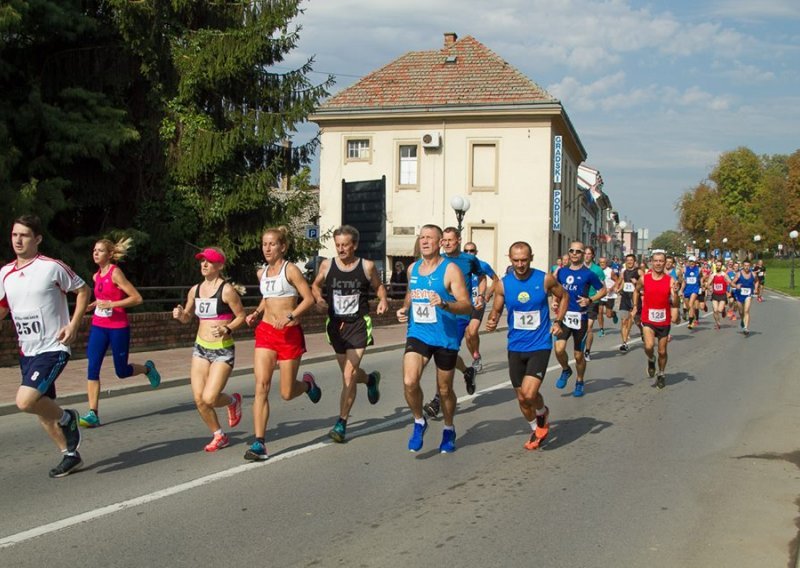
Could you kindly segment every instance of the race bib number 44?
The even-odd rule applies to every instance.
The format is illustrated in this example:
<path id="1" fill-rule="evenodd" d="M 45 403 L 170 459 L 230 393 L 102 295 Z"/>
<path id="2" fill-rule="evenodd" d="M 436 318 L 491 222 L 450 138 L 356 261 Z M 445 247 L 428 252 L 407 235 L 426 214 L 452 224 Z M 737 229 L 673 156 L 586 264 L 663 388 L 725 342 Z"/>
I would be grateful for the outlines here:
<path id="1" fill-rule="evenodd" d="M 429 302 L 416 302 L 412 304 L 412 310 L 414 322 L 418 324 L 433 324 L 437 323 L 437 317 L 436 308 L 432 306 Z"/>
<path id="2" fill-rule="evenodd" d="M 540 312 L 536 311 L 526 312 L 518 311 L 514 311 L 513 324 L 514 329 L 521 330 L 535 330 L 539 328 L 540 324 Z"/>

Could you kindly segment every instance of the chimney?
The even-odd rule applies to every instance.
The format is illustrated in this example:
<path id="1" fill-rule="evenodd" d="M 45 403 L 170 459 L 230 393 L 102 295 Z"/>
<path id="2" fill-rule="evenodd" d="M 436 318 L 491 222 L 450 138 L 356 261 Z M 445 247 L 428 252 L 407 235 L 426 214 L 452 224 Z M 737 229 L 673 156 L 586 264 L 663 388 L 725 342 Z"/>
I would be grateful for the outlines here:
<path id="1" fill-rule="evenodd" d="M 444 48 L 448 48 L 455 44 L 455 43 L 458 38 L 457 34 L 454 32 L 445 32 L 444 35 Z"/>

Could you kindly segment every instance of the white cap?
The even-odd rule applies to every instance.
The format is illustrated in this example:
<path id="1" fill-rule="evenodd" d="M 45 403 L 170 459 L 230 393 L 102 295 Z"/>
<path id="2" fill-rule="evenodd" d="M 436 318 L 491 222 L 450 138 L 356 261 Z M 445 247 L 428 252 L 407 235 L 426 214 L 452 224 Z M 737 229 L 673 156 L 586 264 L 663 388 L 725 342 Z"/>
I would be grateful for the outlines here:
<path id="1" fill-rule="evenodd" d="M 696 256 L 692 255 L 690 255 L 687 260 L 690 261 L 697 261 Z"/>

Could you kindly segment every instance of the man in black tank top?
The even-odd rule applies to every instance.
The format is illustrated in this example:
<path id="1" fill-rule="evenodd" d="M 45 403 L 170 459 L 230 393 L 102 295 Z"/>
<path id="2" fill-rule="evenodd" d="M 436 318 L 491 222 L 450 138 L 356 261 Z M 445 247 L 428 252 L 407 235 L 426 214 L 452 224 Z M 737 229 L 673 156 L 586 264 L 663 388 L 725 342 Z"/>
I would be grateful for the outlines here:
<path id="1" fill-rule="evenodd" d="M 376 314 L 380 315 L 388 311 L 387 292 L 377 273 L 374 262 L 354 256 L 359 240 L 358 230 L 347 224 L 336 229 L 333 234 L 338 256 L 323 261 L 312 285 L 312 292 L 320 309 L 327 309 L 326 331 L 329 343 L 333 346 L 342 373 L 343 387 L 340 402 L 340 415 L 329 435 L 335 442 L 344 443 L 346 436 L 346 425 L 349 413 L 355 400 L 357 383 L 366 383 L 369 402 L 376 405 L 380 397 L 379 385 L 381 376 L 377 370 L 368 374 L 359 367 L 366 348 L 373 343 L 371 319 L 369 315 L 368 295 L 373 289 L 379 299 Z"/>
<path id="2" fill-rule="evenodd" d="M 620 302 L 619 311 L 621 319 L 620 326 L 620 333 L 622 341 L 619 350 L 624 353 L 629 351 L 628 343 L 634 319 L 632 314 L 633 310 L 633 298 L 636 282 L 642 277 L 641 272 L 636 264 L 636 257 L 632 253 L 625 256 L 625 262 L 620 273 L 620 277 L 617 284 L 617 291 L 620 297 Z"/>

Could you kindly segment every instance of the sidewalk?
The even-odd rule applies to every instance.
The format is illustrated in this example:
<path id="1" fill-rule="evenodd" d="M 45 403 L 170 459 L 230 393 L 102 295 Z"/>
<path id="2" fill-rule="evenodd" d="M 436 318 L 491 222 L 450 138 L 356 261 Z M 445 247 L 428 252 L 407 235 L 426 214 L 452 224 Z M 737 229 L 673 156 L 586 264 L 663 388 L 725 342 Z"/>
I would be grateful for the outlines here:
<path id="1" fill-rule="evenodd" d="M 155 351 L 131 353 L 130 361 L 142 364 L 149 359 L 154 361 L 162 377 L 160 389 L 189 384 L 189 371 L 192 347 Z M 59 404 L 66 405 L 86 402 L 86 378 L 88 359 L 82 358 L 70 361 L 56 383 Z M 104 360 L 101 375 L 101 398 L 151 390 L 146 378 L 142 375 L 121 380 L 116 378 L 110 354 Z M 18 366 L 0 367 L 0 416 L 18 412 L 14 401 L 20 382 L 20 371 Z M 374 345 L 367 350 L 373 352 L 395 349 L 405 344 L 407 324 L 386 325 L 373 328 Z M 335 359 L 333 350 L 328 344 L 324 333 L 309 333 L 305 335 L 307 352 L 303 357 L 303 362 L 310 363 Z M 237 339 L 236 362 L 232 376 L 246 375 L 253 372 L 254 339 Z M 236 337 L 252 337 L 252 333 L 243 332 Z"/>

